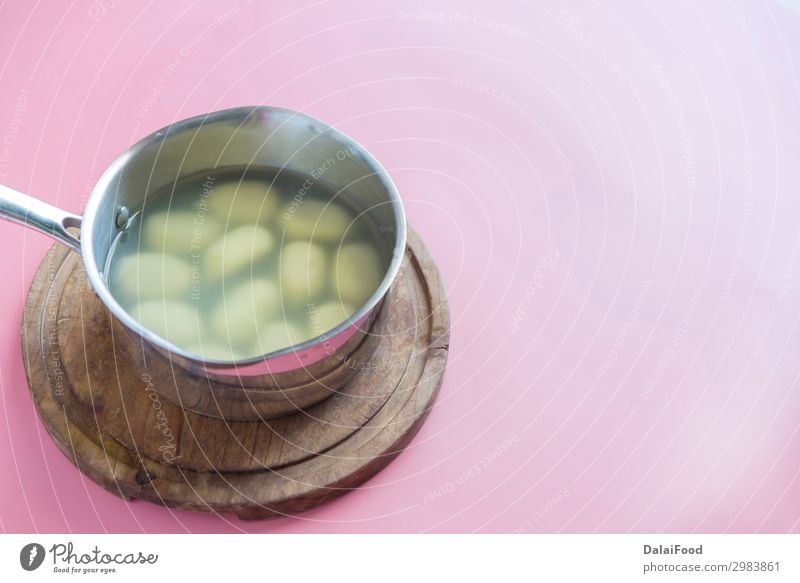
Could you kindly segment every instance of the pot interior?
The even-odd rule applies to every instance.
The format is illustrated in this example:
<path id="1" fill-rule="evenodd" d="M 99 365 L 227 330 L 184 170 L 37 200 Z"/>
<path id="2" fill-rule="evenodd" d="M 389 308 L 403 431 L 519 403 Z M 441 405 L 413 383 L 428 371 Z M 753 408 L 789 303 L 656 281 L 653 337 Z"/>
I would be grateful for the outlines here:
<path id="1" fill-rule="evenodd" d="M 137 324 L 110 292 L 108 276 L 115 244 L 125 231 L 135 227 L 143 209 L 157 206 L 183 181 L 208 175 L 224 176 L 228 173 L 261 174 L 274 180 L 290 180 L 297 185 L 294 201 L 300 207 L 310 187 L 315 193 L 325 192 L 369 225 L 374 246 L 385 260 L 383 277 L 375 293 L 352 314 L 351 322 L 365 316 L 382 298 L 398 270 L 405 246 L 405 217 L 397 192 L 385 171 L 361 146 L 340 132 L 305 115 L 283 109 L 257 107 L 233 109 L 193 118 L 168 126 L 139 142 L 114 162 L 96 185 L 87 207 L 82 230 L 82 250 L 90 283 L 101 298 L 126 325 L 133 328 Z M 188 357 L 194 355 L 156 336 L 144 335 L 148 340 Z"/>

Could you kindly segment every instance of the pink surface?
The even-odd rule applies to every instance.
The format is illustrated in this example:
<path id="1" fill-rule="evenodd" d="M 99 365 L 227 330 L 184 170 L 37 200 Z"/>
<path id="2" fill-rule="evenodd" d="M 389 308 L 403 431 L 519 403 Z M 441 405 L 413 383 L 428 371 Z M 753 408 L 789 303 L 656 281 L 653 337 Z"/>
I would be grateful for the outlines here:
<path id="1" fill-rule="evenodd" d="M 783 532 L 800 530 L 800 267 L 800 87 L 800 8 L 791 2 L 578 3 L 443 1 L 395 3 L 387 1 L 253 2 L 15 2 L 0 6 L 0 182 L 72 210 L 80 209 L 103 168 L 133 141 L 174 120 L 235 105 L 268 104 L 298 109 L 333 124 L 362 142 L 387 166 L 402 193 L 410 219 L 438 259 L 449 294 L 453 320 L 450 364 L 438 403 L 412 445 L 389 468 L 356 492 L 299 518 L 253 523 L 121 501 L 82 476 L 52 443 L 35 415 L 22 368 L 19 333 L 24 294 L 50 240 L 7 223 L 0 225 L 4 301 L 0 304 L 0 426 L 0 527 L 6 532 L 419 532 L 621 532 L 632 531 Z"/>

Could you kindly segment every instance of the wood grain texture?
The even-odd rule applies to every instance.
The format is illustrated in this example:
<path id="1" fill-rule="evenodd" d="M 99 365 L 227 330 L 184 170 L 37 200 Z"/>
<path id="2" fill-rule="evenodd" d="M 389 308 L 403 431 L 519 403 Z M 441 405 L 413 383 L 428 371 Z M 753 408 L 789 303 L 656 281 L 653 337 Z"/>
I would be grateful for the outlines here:
<path id="1" fill-rule="evenodd" d="M 410 232 L 405 261 L 367 340 L 373 344 L 343 363 L 352 370 L 350 380 L 320 403 L 283 417 L 256 421 L 232 421 L 194 413 L 153 392 L 153 382 L 185 382 L 184 371 L 175 370 L 172 378 L 161 369 L 157 375 L 130 356 L 130 347 L 119 341 L 115 320 L 88 287 L 79 257 L 57 245 L 51 248 L 36 274 L 27 298 L 23 323 L 23 348 L 26 372 L 35 404 L 51 436 L 69 459 L 92 480 L 125 499 L 138 498 L 183 509 L 234 514 L 243 519 L 258 519 L 302 512 L 357 487 L 380 471 L 407 445 L 429 412 L 442 381 L 449 347 L 449 310 L 436 266 L 417 234 Z"/>

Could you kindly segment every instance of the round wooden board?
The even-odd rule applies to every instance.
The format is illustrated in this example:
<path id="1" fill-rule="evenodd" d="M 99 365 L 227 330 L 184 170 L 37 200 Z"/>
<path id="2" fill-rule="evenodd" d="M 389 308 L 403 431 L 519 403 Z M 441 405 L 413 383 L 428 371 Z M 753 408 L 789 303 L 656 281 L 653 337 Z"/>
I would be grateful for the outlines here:
<path id="1" fill-rule="evenodd" d="M 228 421 L 187 411 L 147 390 L 148 371 L 123 357 L 124 351 L 114 340 L 115 320 L 88 286 L 79 256 L 54 244 L 36 273 L 26 301 L 22 333 L 23 355 L 32 396 L 45 426 L 61 450 L 86 475 L 111 492 L 126 499 L 139 498 L 172 507 L 236 515 L 242 519 L 259 519 L 298 513 L 330 500 L 364 483 L 382 469 L 409 443 L 431 409 L 443 377 L 449 344 L 449 311 L 437 268 L 420 238 L 410 231 L 404 264 L 370 333 L 378 345 L 366 361 L 351 363 L 358 369 L 350 383 L 319 404 L 285 417 L 258 421 Z"/>

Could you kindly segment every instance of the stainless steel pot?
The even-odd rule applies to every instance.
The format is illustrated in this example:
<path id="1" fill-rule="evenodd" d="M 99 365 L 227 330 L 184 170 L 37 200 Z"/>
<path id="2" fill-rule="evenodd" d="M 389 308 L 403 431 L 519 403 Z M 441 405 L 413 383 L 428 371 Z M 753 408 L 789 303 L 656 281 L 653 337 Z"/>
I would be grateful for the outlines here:
<path id="1" fill-rule="evenodd" d="M 338 351 L 352 349 L 368 331 L 368 327 L 397 274 L 404 255 L 406 240 L 406 220 L 398 192 L 384 168 L 356 141 L 324 123 L 299 112 L 274 107 L 241 107 L 189 118 L 156 131 L 127 150 L 109 166 L 91 192 L 83 217 L 69 213 L 0 184 L 0 217 L 37 229 L 81 254 L 91 288 L 138 344 L 197 376 L 225 383 L 224 396 L 240 402 L 234 414 L 217 404 L 197 406 L 197 402 L 214 403 L 218 395 L 206 400 L 197 386 L 182 394 L 180 383 L 164 389 L 164 395 L 202 413 L 243 418 L 280 415 L 321 400 L 338 387 L 314 387 L 315 383 L 342 358 Z M 314 339 L 251 359 L 239 361 L 203 360 L 145 329 L 125 311 L 110 293 L 107 278 L 112 243 L 150 196 L 179 179 L 207 171 L 233 167 L 263 167 L 309 175 L 328 161 L 323 180 L 336 192 L 343 192 L 357 211 L 366 213 L 377 227 L 375 243 L 392 257 L 378 290 L 355 312 L 351 320 Z M 249 386 L 252 393 L 262 385 L 282 393 L 281 374 L 292 387 L 309 387 L 287 400 L 276 394 L 265 395 L 269 406 L 260 407 L 246 391 Z M 230 377 L 238 379 L 245 394 L 232 394 Z M 67 229 L 79 226 L 81 235 L 77 238 Z M 206 382 L 207 391 L 213 391 L 212 383 Z M 242 400 L 250 405 L 241 408 Z"/>

